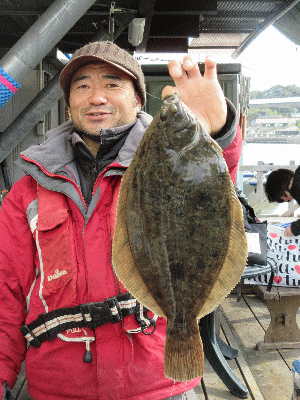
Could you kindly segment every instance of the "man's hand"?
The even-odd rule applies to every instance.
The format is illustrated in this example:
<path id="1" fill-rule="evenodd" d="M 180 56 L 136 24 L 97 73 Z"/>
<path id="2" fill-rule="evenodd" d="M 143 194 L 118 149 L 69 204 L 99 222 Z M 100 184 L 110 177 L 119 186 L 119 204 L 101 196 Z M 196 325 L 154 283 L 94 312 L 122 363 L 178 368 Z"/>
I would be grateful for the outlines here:
<path id="1" fill-rule="evenodd" d="M 182 63 L 175 60 L 171 60 L 168 65 L 170 75 L 175 82 L 176 88 L 168 86 L 163 89 L 162 98 L 164 98 L 168 95 L 178 92 L 181 100 L 195 115 L 207 133 L 213 135 L 222 129 L 225 124 L 227 116 L 227 107 L 224 95 L 217 78 L 217 73 L 216 64 L 208 55 L 205 60 L 205 71 L 203 77 L 199 70 L 198 63 L 194 64 L 190 56 L 185 56 Z"/>
<path id="2" fill-rule="evenodd" d="M 284 232 L 284 236 L 294 236 L 291 230 L 291 226 L 290 226 L 286 227 L 286 228 Z"/>

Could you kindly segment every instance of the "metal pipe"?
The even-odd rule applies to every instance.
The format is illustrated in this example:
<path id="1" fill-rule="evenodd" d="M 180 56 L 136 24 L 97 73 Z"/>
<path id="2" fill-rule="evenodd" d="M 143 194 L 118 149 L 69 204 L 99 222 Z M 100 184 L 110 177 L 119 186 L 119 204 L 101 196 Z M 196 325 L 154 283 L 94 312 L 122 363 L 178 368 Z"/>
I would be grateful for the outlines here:
<path id="1" fill-rule="evenodd" d="M 56 0 L 41 16 L 5 55 L 0 62 L 0 85 L 4 85 L 4 90 L 11 91 L 5 94 L 4 105 L 15 92 L 18 88 L 18 82 L 31 70 L 35 68 L 38 64 L 64 36 L 69 30 L 85 13 L 97 0 Z M 7 100 L 8 93 L 10 96 Z"/>
<path id="2" fill-rule="evenodd" d="M 53 104 L 63 96 L 63 92 L 59 85 L 59 77 L 60 73 L 58 73 L 49 83 L 19 115 L 3 132 L 0 136 L 0 163 L 9 155 L 21 140 L 25 138 L 28 134 L 35 126 L 53 106 Z"/>

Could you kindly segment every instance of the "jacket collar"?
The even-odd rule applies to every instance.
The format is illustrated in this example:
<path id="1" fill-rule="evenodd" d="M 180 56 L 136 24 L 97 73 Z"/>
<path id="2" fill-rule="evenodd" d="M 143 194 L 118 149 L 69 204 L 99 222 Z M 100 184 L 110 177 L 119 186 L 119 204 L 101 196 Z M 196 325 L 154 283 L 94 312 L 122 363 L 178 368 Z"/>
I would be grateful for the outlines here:
<path id="1" fill-rule="evenodd" d="M 24 151 L 20 154 L 21 158 L 18 163 L 23 169 L 28 162 L 36 163 L 51 174 L 56 174 L 63 168 L 75 160 L 73 149 L 69 141 L 75 131 L 72 121 L 67 121 L 67 122 L 48 132 L 46 136 L 47 140 L 40 145 L 33 146 Z M 131 129 L 123 146 L 120 150 L 116 160 L 122 166 L 127 167 L 129 166 L 146 129 L 152 120 L 151 116 L 141 111 L 137 116 L 136 122 Z M 26 170 L 28 173 L 28 166 Z"/>

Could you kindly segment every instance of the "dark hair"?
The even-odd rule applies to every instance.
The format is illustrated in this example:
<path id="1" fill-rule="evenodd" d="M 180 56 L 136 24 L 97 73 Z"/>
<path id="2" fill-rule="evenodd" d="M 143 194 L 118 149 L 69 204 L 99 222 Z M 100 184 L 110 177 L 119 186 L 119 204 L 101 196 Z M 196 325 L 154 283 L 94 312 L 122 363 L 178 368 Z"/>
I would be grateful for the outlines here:
<path id="1" fill-rule="evenodd" d="M 279 170 L 272 171 L 267 178 L 266 183 L 264 187 L 265 192 L 269 202 L 276 202 L 280 203 L 285 202 L 280 198 L 285 195 L 285 192 L 289 190 L 290 181 L 294 176 L 294 172 L 290 170 L 286 169 L 277 169 Z"/>

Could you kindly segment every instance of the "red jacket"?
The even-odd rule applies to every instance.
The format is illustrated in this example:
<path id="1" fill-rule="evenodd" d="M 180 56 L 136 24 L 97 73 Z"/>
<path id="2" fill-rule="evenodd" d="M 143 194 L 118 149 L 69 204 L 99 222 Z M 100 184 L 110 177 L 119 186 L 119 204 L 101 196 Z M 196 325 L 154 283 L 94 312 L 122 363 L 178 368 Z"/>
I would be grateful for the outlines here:
<path id="1" fill-rule="evenodd" d="M 118 159 L 100 174 L 95 183 L 92 202 L 87 210 L 79 185 L 74 157 L 67 140 L 73 129 L 68 123 L 58 128 L 49 140 L 24 152 L 22 156 L 22 166 L 28 175 L 16 183 L 3 202 L 0 214 L 0 382 L 6 381 L 10 388 L 14 387 L 21 363 L 26 355 L 26 370 L 29 394 L 35 399 L 44 400 L 88 399 L 159 400 L 182 393 L 196 386 L 201 378 L 186 383 L 174 382 L 164 377 L 163 362 L 166 321 L 158 317 L 156 332 L 150 336 L 139 333 L 128 336 L 122 322 L 104 325 L 92 331 L 87 329 L 68 332 L 42 344 L 39 348 L 30 347 L 26 354 L 26 345 L 19 327 L 36 319 L 38 315 L 52 309 L 92 302 L 98 302 L 118 294 L 118 286 L 111 265 L 111 233 L 114 217 L 114 195 L 125 169 L 129 164 L 149 121 L 142 114 L 119 153 Z M 39 215 L 38 222 L 37 182 L 46 188 L 59 193 L 61 204 L 59 211 L 51 209 L 53 203 L 49 197 L 49 212 Z M 91 339 L 92 364 L 83 363 L 86 346 L 82 339 Z M 237 135 L 227 150 L 228 158 L 236 154 L 236 143 L 241 140 Z M 230 146 L 234 151 L 230 155 Z"/>

